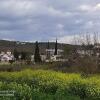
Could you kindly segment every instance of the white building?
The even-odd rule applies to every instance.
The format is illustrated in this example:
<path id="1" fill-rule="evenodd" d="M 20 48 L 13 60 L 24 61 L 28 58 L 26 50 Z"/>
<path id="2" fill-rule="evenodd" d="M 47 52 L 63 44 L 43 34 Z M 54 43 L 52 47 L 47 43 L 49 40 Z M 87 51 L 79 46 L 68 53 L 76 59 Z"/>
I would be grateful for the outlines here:
<path id="1" fill-rule="evenodd" d="M 64 59 L 62 55 L 63 55 L 64 50 L 60 49 L 57 49 L 57 55 L 54 55 L 55 51 L 55 49 L 46 49 L 46 55 L 47 57 L 46 62 L 51 62 L 56 61 L 54 62 L 59 61 L 66 61 L 66 59 Z"/>
<path id="2" fill-rule="evenodd" d="M 43 62 L 46 61 L 46 55 L 40 55 L 41 59 Z M 31 61 L 34 62 L 35 60 L 34 59 L 34 55 L 31 55 Z"/>
<path id="3" fill-rule="evenodd" d="M 3 62 L 9 62 L 10 60 L 14 60 L 14 55 L 9 51 L 8 50 L 5 54 L 5 52 L 1 52 L 0 57 L 0 61 Z"/>
<path id="4" fill-rule="evenodd" d="M 77 50 L 77 53 L 81 56 L 88 55 L 89 56 L 93 55 L 94 51 L 93 53 L 93 50 Z"/>
<path id="5" fill-rule="evenodd" d="M 31 62 L 34 62 L 34 55 L 31 55 Z"/>
<path id="6" fill-rule="evenodd" d="M 57 55 L 54 55 L 55 51 L 55 49 L 46 49 L 46 53 L 41 55 L 40 54 L 41 59 L 43 62 L 47 62 L 60 61 L 64 61 L 67 60 L 63 58 L 62 54 L 64 51 L 60 49 L 57 50 Z M 34 55 L 31 55 L 31 61 L 34 62 Z"/>
<path id="7" fill-rule="evenodd" d="M 42 61 L 45 62 L 46 60 L 46 55 L 40 55 Z"/>
<path id="8" fill-rule="evenodd" d="M 50 56 L 54 55 L 55 51 L 55 49 L 46 49 L 46 55 L 50 55 Z M 62 55 L 62 54 L 64 51 L 60 49 L 57 49 L 57 55 Z"/>

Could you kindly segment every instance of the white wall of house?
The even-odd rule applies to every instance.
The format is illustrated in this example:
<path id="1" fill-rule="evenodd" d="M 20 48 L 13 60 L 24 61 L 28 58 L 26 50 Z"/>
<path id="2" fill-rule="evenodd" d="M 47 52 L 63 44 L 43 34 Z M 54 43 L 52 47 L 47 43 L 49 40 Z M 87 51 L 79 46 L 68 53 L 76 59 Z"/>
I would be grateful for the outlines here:
<path id="1" fill-rule="evenodd" d="M 53 56 L 55 52 L 55 49 L 46 49 L 46 55 L 48 55 Z M 58 49 L 57 51 L 57 55 L 62 55 L 63 52 L 65 52 L 61 49 Z"/>
<path id="2" fill-rule="evenodd" d="M 34 55 L 31 55 L 31 61 L 34 62 Z"/>
<path id="3" fill-rule="evenodd" d="M 44 61 L 46 60 L 46 55 L 39 55 L 41 56 L 41 60 Z"/>
<path id="4" fill-rule="evenodd" d="M 0 61 L 3 62 L 9 62 L 10 60 L 14 60 L 14 55 L 10 52 L 8 52 L 4 53 L 6 52 L 1 52 L 0 57 Z"/>
<path id="5" fill-rule="evenodd" d="M 42 61 L 45 61 L 46 59 L 46 55 L 40 55 Z M 31 61 L 34 62 L 34 55 L 31 55 Z"/>

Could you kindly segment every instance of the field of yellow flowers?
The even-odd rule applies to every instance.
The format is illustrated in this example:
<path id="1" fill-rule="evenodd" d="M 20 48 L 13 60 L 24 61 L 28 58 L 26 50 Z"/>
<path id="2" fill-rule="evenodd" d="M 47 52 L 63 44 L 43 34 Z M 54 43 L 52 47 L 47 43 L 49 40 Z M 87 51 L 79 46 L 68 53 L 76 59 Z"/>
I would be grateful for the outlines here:
<path id="1" fill-rule="evenodd" d="M 0 100 L 100 100 L 100 75 L 95 75 L 87 77 L 84 77 L 80 74 L 73 73 L 73 74 L 57 72 L 53 71 L 39 70 L 34 70 L 28 69 L 18 72 L 1 72 L 0 75 L 0 91 L 15 91 L 13 96 L 12 97 L 0 96 Z"/>

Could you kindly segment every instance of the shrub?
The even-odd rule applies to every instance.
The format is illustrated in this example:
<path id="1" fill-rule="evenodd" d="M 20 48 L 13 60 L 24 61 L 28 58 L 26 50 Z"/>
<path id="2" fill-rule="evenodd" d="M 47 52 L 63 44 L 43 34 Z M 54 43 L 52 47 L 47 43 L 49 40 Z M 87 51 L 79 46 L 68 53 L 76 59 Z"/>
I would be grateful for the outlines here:
<path id="1" fill-rule="evenodd" d="M 14 82 L 15 83 L 8 83 L 10 84 L 5 83 L 1 83 L 0 86 L 0 91 L 15 91 L 14 94 L 14 96 L 8 97 L 10 96 L 6 97 L 6 96 L 0 98 L 4 98 L 2 99 L 6 98 L 4 99 L 9 98 L 13 100 L 15 99 L 20 100 L 31 100 L 32 96 L 31 95 L 31 88 L 26 84 L 18 84 Z"/>
<path id="2" fill-rule="evenodd" d="M 74 94 L 76 98 L 79 97 L 82 99 L 86 99 L 89 98 L 89 100 L 99 100 L 100 98 L 100 76 L 98 75 L 96 75 L 84 78 L 79 74 L 70 74 L 66 73 L 66 74 L 58 72 L 53 71 L 35 70 L 34 71 L 30 70 L 24 70 L 20 72 L 1 72 L 0 75 L 0 81 L 1 79 L 0 88 L 2 90 L 12 90 L 12 89 L 16 91 L 16 98 L 17 96 L 22 99 L 27 97 L 28 99 L 29 100 L 32 98 L 38 98 L 38 94 L 39 96 L 39 98 L 45 98 L 47 95 L 48 99 L 52 100 L 55 98 L 64 98 L 59 100 L 67 100 L 64 97 L 72 95 L 73 96 Z M 35 99 L 38 100 L 40 99 Z M 42 99 L 45 100 L 47 99 Z M 52 97 L 53 99 L 51 99 Z M 73 98 L 72 100 L 74 100 Z"/>

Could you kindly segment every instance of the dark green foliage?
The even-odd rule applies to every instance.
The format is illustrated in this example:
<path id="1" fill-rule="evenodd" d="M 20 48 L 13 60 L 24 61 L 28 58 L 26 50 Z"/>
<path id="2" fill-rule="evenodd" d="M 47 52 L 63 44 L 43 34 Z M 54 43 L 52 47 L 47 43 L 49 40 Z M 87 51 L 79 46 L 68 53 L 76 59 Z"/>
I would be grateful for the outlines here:
<path id="1" fill-rule="evenodd" d="M 9 60 L 9 63 L 12 64 L 16 61 L 14 60 Z"/>
<path id="2" fill-rule="evenodd" d="M 2 99 L 3 100 L 31 100 L 32 97 L 31 92 L 32 92 L 30 86 L 29 86 L 26 84 L 19 84 L 15 82 L 8 83 L 2 82 L 0 84 L 0 91 L 13 91 L 15 92 L 11 94 L 13 95 L 11 96 L 2 96 L 4 97 L 0 96 L 0 100 Z M 10 92 L 8 92 L 8 93 L 9 93 Z M 4 93 L 4 95 L 5 95 L 5 94 Z"/>
<path id="3" fill-rule="evenodd" d="M 57 40 L 56 38 L 55 49 L 54 55 L 57 55 L 57 48 L 58 50 L 57 44 Z"/>
<path id="4" fill-rule="evenodd" d="M 16 50 L 15 48 L 13 53 L 16 60 L 18 60 L 19 55 L 19 51 L 18 53 L 17 48 Z"/>
<path id="5" fill-rule="evenodd" d="M 48 40 L 47 49 L 50 49 L 50 44 Z"/>
<path id="6" fill-rule="evenodd" d="M 64 94 L 57 92 L 59 93 L 54 94 L 50 94 L 38 91 L 40 90 L 38 89 L 34 89 L 30 86 L 24 83 L 23 84 L 19 84 L 15 82 L 8 83 L 2 82 L 0 82 L 0 91 L 10 91 L 8 92 L 13 91 L 14 95 L 13 93 L 13 96 L 2 96 L 4 97 L 0 96 L 0 100 L 66 100 L 67 97 L 67 100 L 80 100 L 79 97 L 70 95 L 68 94 Z"/>
<path id="7" fill-rule="evenodd" d="M 26 52 L 22 52 L 20 53 L 21 55 L 21 60 L 26 60 L 26 56 L 27 56 Z"/>
<path id="8" fill-rule="evenodd" d="M 47 52 L 47 59 L 50 59 L 50 52 Z M 50 49 L 50 44 L 48 40 L 47 49 Z"/>
<path id="9" fill-rule="evenodd" d="M 15 58 L 17 59 L 15 60 L 19 60 L 19 55 L 21 55 L 21 60 L 25 60 L 29 58 L 29 53 L 24 51 L 18 52 L 17 49 L 14 49 L 14 53 L 13 53 Z"/>
<path id="10" fill-rule="evenodd" d="M 36 63 L 42 62 L 41 61 L 41 56 L 40 58 L 39 48 L 38 41 L 36 41 L 35 46 L 35 50 L 34 59 Z"/>

